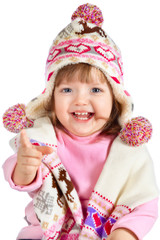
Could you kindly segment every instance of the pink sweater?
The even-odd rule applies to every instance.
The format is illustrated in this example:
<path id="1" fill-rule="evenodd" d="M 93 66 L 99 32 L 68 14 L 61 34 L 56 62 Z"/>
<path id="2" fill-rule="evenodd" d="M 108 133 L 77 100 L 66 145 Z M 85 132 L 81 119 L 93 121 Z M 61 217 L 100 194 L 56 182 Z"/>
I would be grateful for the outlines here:
<path id="1" fill-rule="evenodd" d="M 57 144 L 58 148 L 57 147 L 58 154 L 63 164 L 66 168 L 74 184 L 79 196 L 85 216 L 88 201 L 92 191 L 102 170 L 104 164 L 108 155 L 114 136 L 110 136 L 106 137 L 100 136 L 97 133 L 87 137 L 78 137 L 73 135 L 69 135 L 57 129 L 56 131 L 58 140 Z M 139 239 L 143 239 L 143 238 L 152 227 L 157 218 L 158 209 L 158 198 L 153 200 L 135 208 L 131 213 L 123 217 L 116 222 L 113 227 L 112 231 L 118 228 L 125 228 L 129 229 L 135 233 Z M 6 160 L 3 166 L 5 178 L 9 183 L 11 187 L 19 191 L 25 191 L 29 193 L 32 198 L 35 192 L 42 184 L 41 167 L 38 171 L 37 177 L 33 183 L 28 186 L 16 186 L 13 182 L 11 177 L 16 164 L 16 154 Z M 32 201 L 25 209 L 26 218 L 30 225 L 22 229 L 17 238 L 18 239 L 24 239 L 28 238 L 35 239 L 42 239 L 42 231 L 38 221 L 35 215 Z"/>

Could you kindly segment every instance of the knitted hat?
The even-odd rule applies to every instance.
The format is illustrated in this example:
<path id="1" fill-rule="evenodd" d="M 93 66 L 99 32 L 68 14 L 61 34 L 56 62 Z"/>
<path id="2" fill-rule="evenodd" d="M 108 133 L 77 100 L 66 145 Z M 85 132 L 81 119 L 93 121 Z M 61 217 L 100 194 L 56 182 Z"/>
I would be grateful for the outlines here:
<path id="1" fill-rule="evenodd" d="M 30 119 L 36 119 L 46 114 L 45 106 L 50 102 L 51 97 L 54 85 L 55 78 L 59 70 L 65 66 L 69 64 L 83 63 L 87 63 L 100 69 L 106 76 L 112 87 L 115 97 L 122 107 L 122 113 L 119 119 L 119 122 L 121 126 L 131 118 L 132 110 L 132 100 L 129 94 L 125 89 L 123 83 L 123 75 L 121 54 L 119 49 L 117 46 L 108 35 L 101 27 L 103 23 L 103 18 L 101 10 L 97 7 L 88 3 L 83 5 L 79 6 L 77 10 L 73 13 L 72 18 L 72 22 L 63 29 L 54 40 L 49 52 L 46 65 L 46 86 L 44 91 L 37 97 L 28 104 L 26 108 L 27 117 Z"/>
<path id="2" fill-rule="evenodd" d="M 32 126 L 32 120 L 45 116 L 47 113 L 45 108 L 50 102 L 56 76 L 59 70 L 65 66 L 70 64 L 85 63 L 89 64 L 101 70 L 107 78 L 113 90 L 113 93 L 117 101 L 121 104 L 122 112 L 118 120 L 121 126 L 125 128 L 125 125 L 131 118 L 133 106 L 131 97 L 124 87 L 123 78 L 122 60 L 120 50 L 109 36 L 101 27 L 103 23 L 103 18 L 101 10 L 96 6 L 87 3 L 78 7 L 78 8 L 73 14 L 71 23 L 64 28 L 58 35 L 53 42 L 47 59 L 45 76 L 46 84 L 44 91 L 39 96 L 35 98 L 26 106 L 25 125 L 24 127 L 28 127 Z M 8 123 L 8 116 L 5 115 L 6 126 Z M 20 112 L 24 111 L 24 105 L 20 111 Z M 14 108 L 14 113 L 17 112 Z M 140 121 L 144 123 L 145 121 Z"/>

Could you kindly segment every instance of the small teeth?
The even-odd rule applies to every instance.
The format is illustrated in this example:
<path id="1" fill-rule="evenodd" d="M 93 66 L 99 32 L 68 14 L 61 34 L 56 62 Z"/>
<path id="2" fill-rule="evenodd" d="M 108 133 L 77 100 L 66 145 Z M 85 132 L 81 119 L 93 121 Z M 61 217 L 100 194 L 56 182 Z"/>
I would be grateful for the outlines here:
<path id="1" fill-rule="evenodd" d="M 79 120 L 88 120 L 88 118 L 86 118 L 78 117 Z"/>
<path id="2" fill-rule="evenodd" d="M 74 112 L 74 115 L 77 119 L 82 120 L 87 120 L 91 118 L 92 114 L 93 113 L 87 112 Z"/>
<path id="3" fill-rule="evenodd" d="M 82 112 L 84 113 L 76 112 L 74 113 L 77 115 L 88 115 L 88 112 Z"/>

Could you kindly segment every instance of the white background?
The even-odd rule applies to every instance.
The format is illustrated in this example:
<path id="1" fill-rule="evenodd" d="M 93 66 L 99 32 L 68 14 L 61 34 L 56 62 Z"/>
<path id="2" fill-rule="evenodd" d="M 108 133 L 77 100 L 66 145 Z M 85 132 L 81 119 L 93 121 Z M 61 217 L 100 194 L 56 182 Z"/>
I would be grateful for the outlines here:
<path id="1" fill-rule="evenodd" d="M 58 0 L 59 1 L 50 0 L 6 0 L 2 2 L 1 0 L 0 5 L 0 105 L 0 118 L 8 107 L 18 103 L 27 103 L 42 92 L 45 86 L 44 80 L 45 64 L 49 48 L 53 40 L 60 31 L 70 22 L 70 18 L 74 10 L 80 5 L 88 1 Z M 160 84 L 160 27 L 159 0 L 136 0 L 132 1 L 124 0 L 102 0 L 93 0 L 91 1 L 102 9 L 105 21 L 103 27 L 120 48 L 122 52 L 124 67 L 124 77 L 126 89 L 131 93 L 135 104 L 134 116 L 142 115 L 146 117 L 152 122 L 154 130 L 152 140 L 148 143 L 148 147 L 153 158 L 158 185 L 160 186 L 160 125 L 159 121 L 160 115 Z M 16 239 L 17 233 L 25 224 L 23 219 L 24 215 L 24 207 L 30 200 L 29 196 L 25 193 L 20 193 L 11 189 L 3 177 L 3 172 L 0 168 L 1 195 L 0 200 L 0 223 L 1 229 L 0 233 L 1 239 L 10 240 Z M 0 121 L 0 157 L 2 165 L 6 158 L 13 153 L 8 144 L 9 139 L 15 135 L 3 129 L 2 121 Z M 159 239 L 160 233 L 159 228 L 160 224 L 160 220 L 158 220 L 149 234 L 143 239 L 148 240 Z"/>

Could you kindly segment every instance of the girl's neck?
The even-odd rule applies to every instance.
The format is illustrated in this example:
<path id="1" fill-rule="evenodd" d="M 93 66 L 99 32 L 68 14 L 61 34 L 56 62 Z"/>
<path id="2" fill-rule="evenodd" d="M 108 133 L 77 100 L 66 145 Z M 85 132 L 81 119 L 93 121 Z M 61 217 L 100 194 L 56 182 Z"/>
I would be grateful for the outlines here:
<path id="1" fill-rule="evenodd" d="M 107 135 L 104 135 L 106 136 L 100 134 L 101 132 L 102 131 L 98 131 L 90 135 L 86 136 L 78 136 L 70 132 L 66 129 L 62 127 L 58 128 L 60 127 L 57 127 L 55 128 L 56 134 L 60 135 L 57 133 L 63 133 L 65 136 L 70 138 L 70 139 L 78 141 L 80 143 L 89 143 L 93 142 L 92 143 L 96 141 L 96 142 L 103 139 L 104 137 L 106 140 Z M 112 139 L 112 138 L 116 137 L 113 135 L 109 135 L 108 137 Z"/>

